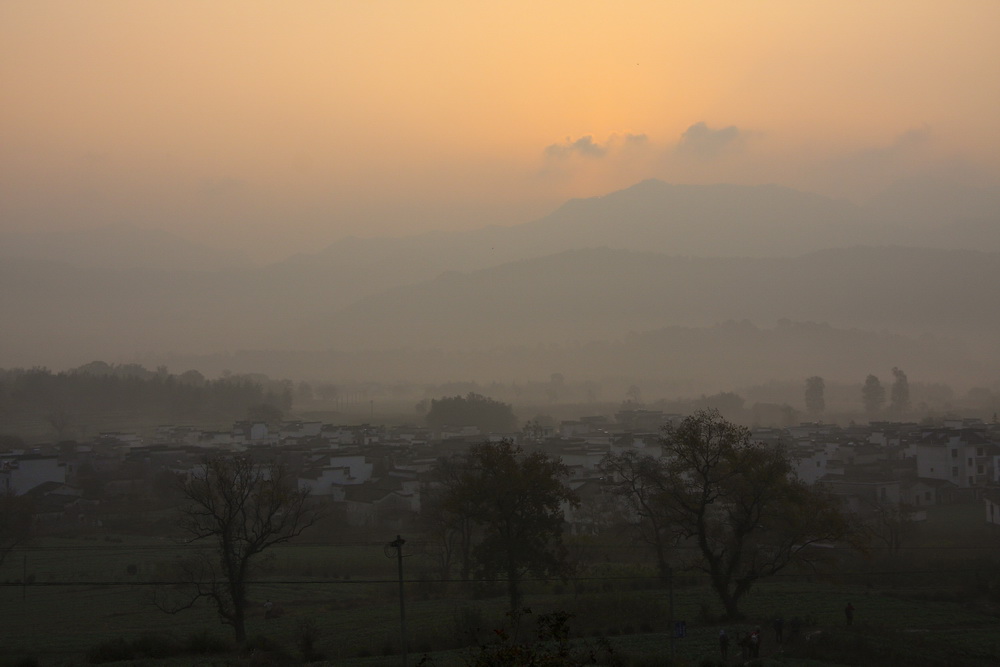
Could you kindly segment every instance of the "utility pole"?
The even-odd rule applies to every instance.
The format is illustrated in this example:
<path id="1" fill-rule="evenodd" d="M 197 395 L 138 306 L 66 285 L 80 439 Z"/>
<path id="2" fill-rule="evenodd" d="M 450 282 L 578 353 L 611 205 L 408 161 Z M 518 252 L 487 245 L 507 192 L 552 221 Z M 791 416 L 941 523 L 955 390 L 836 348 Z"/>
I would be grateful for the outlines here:
<path id="1" fill-rule="evenodd" d="M 670 656 L 671 664 L 675 664 L 675 638 L 676 632 L 674 616 L 673 574 L 673 568 L 668 563 L 668 582 L 669 610 Z"/>
<path id="2" fill-rule="evenodd" d="M 402 548 L 405 542 L 398 534 L 396 539 L 385 546 L 385 555 L 389 558 L 394 557 L 392 552 L 394 549 L 398 564 L 400 614 L 402 658 L 402 667 L 406 667 L 407 663 L 407 638 L 405 616 L 404 582 L 403 575 L 403 555 Z"/>

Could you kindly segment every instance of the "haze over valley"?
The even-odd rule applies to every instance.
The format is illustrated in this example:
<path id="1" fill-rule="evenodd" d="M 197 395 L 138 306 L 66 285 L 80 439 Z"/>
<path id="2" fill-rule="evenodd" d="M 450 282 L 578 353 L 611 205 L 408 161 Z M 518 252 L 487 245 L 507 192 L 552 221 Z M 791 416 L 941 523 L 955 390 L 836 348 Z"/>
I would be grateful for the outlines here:
<path id="1" fill-rule="evenodd" d="M 0 368 L 73 369 L 96 360 L 206 373 L 258 373 L 294 381 L 349 383 L 546 382 L 553 375 L 606 386 L 606 399 L 633 385 L 707 394 L 771 381 L 798 385 L 812 374 L 859 387 L 865 376 L 903 365 L 917 382 L 950 384 L 956 392 L 995 387 L 1000 376 L 991 293 L 1000 280 L 1000 94 L 988 82 L 1000 79 L 995 30 L 1000 10 L 988 2 L 946 7 L 927 1 L 812 8 L 787 0 L 742 5 L 635 2 L 619 9 L 559 2 L 547 6 L 469 7 L 451 0 L 381 12 L 363 2 L 303 4 L 294 10 L 229 2 L 140 5 L 116 0 L 84 8 L 63 0 L 43 0 L 0 8 L 0 78 L 9 94 L 0 115 Z"/>
<path id="2" fill-rule="evenodd" d="M 991 206 L 964 207 L 913 223 L 920 202 L 881 196 L 878 210 L 776 186 L 676 185 L 650 180 L 604 196 L 569 201 L 544 218 L 527 223 L 391 238 L 346 238 L 317 251 L 262 266 L 157 232 L 119 226 L 87 233 L 22 235 L 3 244 L 1 307 L 6 314 L 0 366 L 74 367 L 95 359 L 217 371 L 252 372 L 315 381 L 338 377 L 385 382 L 538 381 L 554 373 L 586 381 L 674 382 L 698 392 L 819 374 L 835 382 L 859 381 L 882 366 L 904 365 L 914 377 L 959 387 L 988 386 L 1000 375 L 1000 355 L 993 343 L 1000 319 L 985 286 L 1000 285 L 1000 233 Z M 912 190 L 897 190 L 893 197 L 915 196 Z"/>

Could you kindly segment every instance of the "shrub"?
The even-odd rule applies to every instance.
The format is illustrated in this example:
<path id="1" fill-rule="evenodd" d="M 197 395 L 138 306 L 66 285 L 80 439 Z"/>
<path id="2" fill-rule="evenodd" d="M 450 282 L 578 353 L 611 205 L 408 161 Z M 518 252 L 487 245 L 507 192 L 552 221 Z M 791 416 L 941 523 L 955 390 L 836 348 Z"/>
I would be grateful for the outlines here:
<path id="1" fill-rule="evenodd" d="M 157 659 L 175 656 L 183 652 L 183 648 L 173 639 L 167 636 L 151 633 L 147 633 L 130 641 L 121 637 L 101 643 L 88 650 L 87 655 L 88 662 L 96 664 L 141 658 L 152 658 Z"/>
<path id="2" fill-rule="evenodd" d="M 119 637 L 114 639 L 106 641 L 91 648 L 87 651 L 87 661 L 92 664 L 98 664 L 110 662 L 129 660 L 134 657 L 134 652 L 130 644 L 123 637 Z"/>
<path id="3" fill-rule="evenodd" d="M 319 661 L 323 659 L 323 655 L 315 650 L 315 644 L 319 637 L 319 627 L 314 619 L 308 618 L 299 621 L 297 629 L 297 644 L 304 661 L 309 662 Z"/>
<path id="4" fill-rule="evenodd" d="M 9 660 L 2 663 L 3 667 L 40 667 L 40 663 L 37 658 L 30 656 L 21 657 Z"/>
<path id="5" fill-rule="evenodd" d="M 204 654 L 224 652 L 230 650 L 230 644 L 224 639 L 205 630 L 202 630 L 189 636 L 185 645 L 185 649 L 188 653 L 195 654 Z"/>
<path id="6" fill-rule="evenodd" d="M 137 657 L 164 658 L 178 654 L 182 652 L 181 647 L 170 637 L 150 633 L 146 633 L 135 639 L 132 642 L 133 651 Z"/>
<path id="7" fill-rule="evenodd" d="M 247 640 L 246 649 L 253 651 L 253 650 L 267 652 L 282 653 L 284 650 L 280 643 L 264 635 L 254 635 Z"/>
<path id="8" fill-rule="evenodd" d="M 465 606 L 456 612 L 454 616 L 454 624 L 455 640 L 457 645 L 464 645 L 479 643 L 479 636 L 484 626 L 483 611 L 477 607 Z"/>

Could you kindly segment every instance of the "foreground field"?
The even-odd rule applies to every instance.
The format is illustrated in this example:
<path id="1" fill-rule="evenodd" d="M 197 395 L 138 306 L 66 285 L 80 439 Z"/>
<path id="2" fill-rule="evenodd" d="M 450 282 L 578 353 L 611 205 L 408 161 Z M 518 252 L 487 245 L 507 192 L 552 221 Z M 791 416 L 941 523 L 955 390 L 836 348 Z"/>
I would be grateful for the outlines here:
<path id="1" fill-rule="evenodd" d="M 531 609 L 514 635 L 523 642 L 532 639 L 537 620 L 547 614 L 564 611 L 575 650 L 591 649 L 603 663 L 621 665 L 668 665 L 674 621 L 684 621 L 686 636 L 674 639 L 673 652 L 678 665 L 713 665 L 719 662 L 718 631 L 724 627 L 733 639 L 730 663 L 740 657 L 735 638 L 759 625 L 763 631 L 761 665 L 819 665 L 996 666 L 1000 658 L 1000 541 L 982 523 L 978 506 L 934 507 L 929 522 L 910 537 L 902 554 L 846 560 L 821 576 L 795 572 L 757 584 L 741 606 L 746 618 L 735 624 L 719 621 L 720 608 L 705 581 L 689 573 L 678 573 L 671 588 L 654 577 L 642 550 L 616 542 L 571 542 L 580 566 L 576 575 L 565 582 L 528 582 L 524 604 Z M 237 653 L 232 646 L 230 631 L 206 604 L 171 616 L 154 605 L 154 595 L 169 592 L 180 579 L 178 563 L 194 554 L 194 546 L 160 538 L 93 533 L 36 539 L 28 548 L 11 553 L 0 568 L 0 665 L 74 665 L 104 663 L 136 666 L 318 664 L 394 667 L 403 664 L 397 563 L 381 542 L 327 534 L 325 544 L 302 543 L 273 549 L 251 592 L 248 629 L 251 650 Z M 469 666 L 479 648 L 497 641 L 496 629 L 508 626 L 502 583 L 441 582 L 433 560 L 413 538 L 404 561 L 407 664 L 441 667 Z M 784 618 L 786 642 L 779 647 L 770 628 L 776 616 Z M 849 600 L 857 610 L 853 627 L 846 627 L 843 609 Z M 275 611 L 266 619 L 264 601 L 271 601 Z"/>
<path id="2" fill-rule="evenodd" d="M 254 655 L 229 652 L 229 631 L 206 605 L 170 616 L 152 604 L 157 581 L 171 581 L 172 564 L 190 549 L 163 541 L 118 538 L 88 539 L 49 539 L 10 557 L 0 571 L 0 613 L 4 650 L 0 664 L 76 665 L 127 657 L 120 665 L 179 665 L 296 664 L 309 659 L 317 664 L 400 666 L 400 613 L 394 560 L 385 558 L 381 545 L 320 546 L 302 545 L 276 550 L 270 569 L 254 587 L 249 629 Z M 993 570 L 966 561 L 954 564 L 950 571 L 925 570 L 842 572 L 834 578 L 779 577 L 756 587 L 742 606 L 747 618 L 739 623 L 720 623 L 713 593 L 697 578 L 677 577 L 671 618 L 669 589 L 634 567 L 600 567 L 565 583 L 533 584 L 524 600 L 533 612 L 523 619 L 518 637 L 530 640 L 537 617 L 553 611 L 567 611 L 574 645 L 594 648 L 605 663 L 661 666 L 669 661 L 671 619 L 685 622 L 687 636 L 673 640 L 677 665 L 709 665 L 720 659 L 717 637 L 723 626 L 733 638 L 759 624 L 764 632 L 762 665 L 996 665 L 1000 660 L 1000 626 Z M 415 555 L 405 563 L 415 579 L 405 586 L 409 663 L 449 667 L 469 664 L 475 646 L 496 640 L 493 630 L 505 624 L 505 599 L 499 590 L 431 581 L 423 558 Z M 787 640 L 780 648 L 774 641 L 770 621 L 778 615 L 785 619 Z M 846 629 L 843 608 L 849 600 L 857 608 L 854 626 Z M 275 604 L 276 617 L 265 619 L 263 601 Z M 187 653 L 168 658 L 171 648 L 186 647 Z M 115 654 L 116 647 L 134 647 L 132 653 Z"/>

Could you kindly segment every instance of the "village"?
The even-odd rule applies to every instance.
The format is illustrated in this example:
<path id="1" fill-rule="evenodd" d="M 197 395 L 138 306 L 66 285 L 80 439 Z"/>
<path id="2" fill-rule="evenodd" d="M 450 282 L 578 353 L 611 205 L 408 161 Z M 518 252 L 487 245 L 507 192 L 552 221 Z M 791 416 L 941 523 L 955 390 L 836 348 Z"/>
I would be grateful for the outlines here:
<path id="1" fill-rule="evenodd" d="M 136 433 L 104 432 L 89 441 L 42 444 L 0 453 L 0 491 L 30 498 L 38 530 L 133 525 L 138 509 L 163 507 L 170 497 L 170 480 L 191 475 L 209 454 L 242 451 L 262 460 L 277 460 L 316 501 L 329 503 L 351 528 L 402 531 L 421 516 L 421 497 L 439 460 L 479 443 L 506 441 L 559 458 L 570 472 L 567 484 L 582 501 L 579 507 L 564 507 L 569 534 L 594 534 L 613 520 L 607 499 L 609 490 L 599 465 L 606 455 L 630 451 L 659 458 L 661 428 L 684 417 L 656 410 L 622 410 L 612 417 L 590 416 L 562 422 L 552 429 L 533 424 L 520 431 L 484 433 L 469 425 L 432 429 L 421 426 L 338 425 L 316 421 L 285 421 L 273 426 L 263 422 L 237 421 L 230 429 L 209 431 L 187 426 L 160 425 L 145 437 Z M 1000 424 L 976 419 L 950 419 L 933 426 L 902 422 L 879 422 L 847 426 L 807 422 L 788 428 L 754 428 L 752 440 L 784 450 L 792 461 L 796 476 L 807 485 L 820 485 L 840 499 L 844 510 L 861 517 L 891 514 L 912 523 L 924 520 L 929 506 L 965 504 L 988 523 L 1000 525 Z"/>

